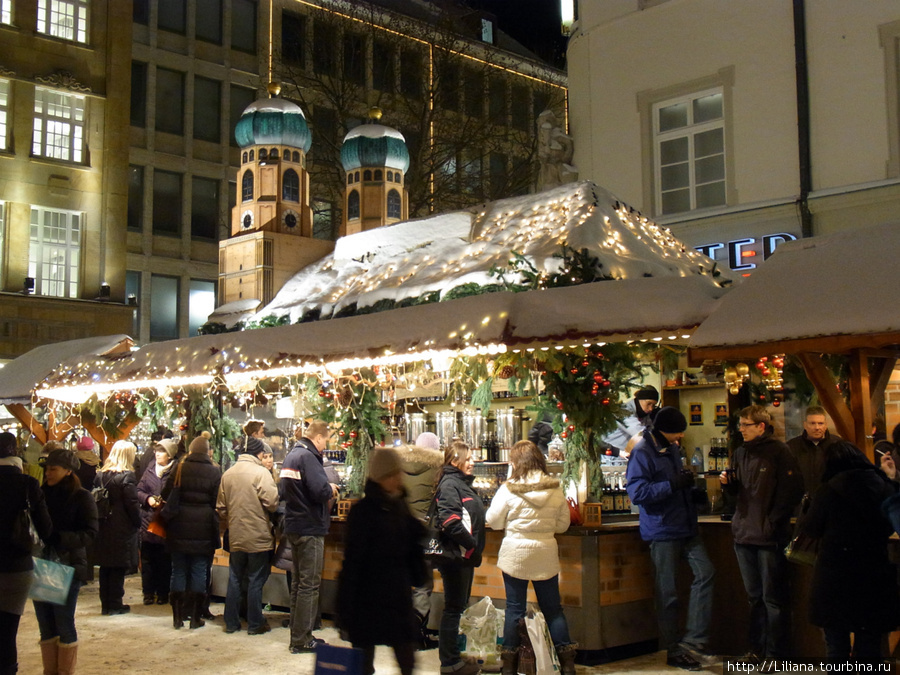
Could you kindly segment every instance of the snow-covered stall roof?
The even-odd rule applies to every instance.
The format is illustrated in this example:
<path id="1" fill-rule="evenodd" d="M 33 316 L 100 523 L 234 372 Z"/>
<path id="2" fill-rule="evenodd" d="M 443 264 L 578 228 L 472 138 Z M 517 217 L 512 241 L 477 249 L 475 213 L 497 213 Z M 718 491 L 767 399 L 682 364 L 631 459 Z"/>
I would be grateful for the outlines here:
<path id="1" fill-rule="evenodd" d="M 713 277 L 714 262 L 675 239 L 671 234 L 618 201 L 610 192 L 586 180 L 535 194 L 490 202 L 475 210 L 457 212 L 386 226 L 339 239 L 332 254 L 298 272 L 254 318 L 288 316 L 294 323 L 310 309 L 318 309 L 326 317 L 353 303 L 360 309 L 384 300 L 399 302 L 437 291 L 443 295 L 465 284 L 486 286 L 499 283 L 489 272 L 494 267 L 506 268 L 514 252 L 524 256 L 539 272 L 552 273 L 560 271 L 562 245 L 578 251 L 586 249 L 600 262 L 600 271 L 616 280 L 702 276 L 713 286 L 731 279 L 725 274 Z"/>
<path id="2" fill-rule="evenodd" d="M 0 369 L 0 404 L 26 403 L 31 401 L 33 388 L 58 366 L 63 363 L 79 357 L 90 357 L 123 352 L 130 349 L 132 341 L 128 335 L 109 335 L 61 342 L 40 346 L 13 360 Z"/>
<path id="3" fill-rule="evenodd" d="M 749 356 L 772 351 L 771 343 L 779 343 L 778 350 L 842 351 L 856 347 L 876 347 L 900 343 L 900 268 L 897 264 L 897 255 L 900 250 L 900 227 L 894 223 L 794 241 L 781 245 L 770 259 L 727 295 L 694 333 L 689 344 L 695 359 L 714 355 L 712 349 L 738 351 L 743 348 Z"/>

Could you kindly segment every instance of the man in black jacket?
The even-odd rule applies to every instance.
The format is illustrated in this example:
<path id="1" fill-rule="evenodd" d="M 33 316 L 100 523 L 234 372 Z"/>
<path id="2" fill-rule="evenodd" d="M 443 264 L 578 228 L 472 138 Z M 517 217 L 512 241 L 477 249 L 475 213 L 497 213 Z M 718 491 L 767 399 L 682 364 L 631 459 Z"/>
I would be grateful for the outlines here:
<path id="1" fill-rule="evenodd" d="M 819 406 L 811 406 L 806 410 L 802 434 L 789 440 L 787 444 L 791 452 L 797 461 L 802 474 L 806 493 L 811 497 L 821 482 L 821 478 L 824 471 L 824 459 L 827 448 L 834 443 L 843 439 L 828 430 L 825 409 Z"/>
<path id="2" fill-rule="evenodd" d="M 733 471 L 723 471 L 720 478 L 725 490 L 737 496 L 736 510 L 732 522 L 735 551 L 750 605 L 749 652 L 743 657 L 745 661 L 758 663 L 762 659 L 788 659 L 790 646 L 789 633 L 790 610 L 786 560 L 783 551 L 791 537 L 790 518 L 803 496 L 803 481 L 796 461 L 787 446 L 774 438 L 770 415 L 764 407 L 754 405 L 740 411 L 740 429 L 745 442 L 734 452 Z"/>

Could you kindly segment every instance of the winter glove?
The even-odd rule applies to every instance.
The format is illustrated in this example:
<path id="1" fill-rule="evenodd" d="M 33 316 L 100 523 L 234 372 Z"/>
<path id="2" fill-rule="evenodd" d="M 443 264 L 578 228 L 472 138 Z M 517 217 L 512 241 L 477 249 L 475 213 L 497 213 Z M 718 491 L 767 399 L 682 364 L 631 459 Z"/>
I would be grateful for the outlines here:
<path id="1" fill-rule="evenodd" d="M 674 478 L 669 480 L 670 485 L 672 492 L 693 487 L 694 483 L 694 477 L 692 472 L 686 470 L 682 470 L 681 473 Z"/>

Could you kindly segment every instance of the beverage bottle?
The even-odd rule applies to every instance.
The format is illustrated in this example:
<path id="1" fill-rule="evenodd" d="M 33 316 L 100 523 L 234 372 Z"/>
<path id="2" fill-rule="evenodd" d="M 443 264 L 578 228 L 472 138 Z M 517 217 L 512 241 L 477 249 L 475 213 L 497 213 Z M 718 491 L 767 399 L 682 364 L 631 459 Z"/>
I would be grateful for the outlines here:
<path id="1" fill-rule="evenodd" d="M 691 459 L 691 469 L 695 476 L 701 476 L 704 472 L 704 460 L 702 451 L 699 446 L 696 446 Z"/>
<path id="2" fill-rule="evenodd" d="M 710 449 L 708 453 L 708 464 L 709 471 L 716 473 L 718 472 L 718 438 L 712 438 L 710 444 Z"/>

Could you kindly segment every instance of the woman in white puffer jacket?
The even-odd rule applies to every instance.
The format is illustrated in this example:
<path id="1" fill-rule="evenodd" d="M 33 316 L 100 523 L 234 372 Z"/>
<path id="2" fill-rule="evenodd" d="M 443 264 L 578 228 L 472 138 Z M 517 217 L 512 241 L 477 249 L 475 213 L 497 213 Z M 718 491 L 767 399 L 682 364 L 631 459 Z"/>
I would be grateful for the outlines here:
<path id="1" fill-rule="evenodd" d="M 570 640 L 567 622 L 562 609 L 559 590 L 560 565 L 555 534 L 566 531 L 570 523 L 569 509 L 558 480 L 549 476 L 545 459 L 533 442 L 520 440 L 510 451 L 511 478 L 499 488 L 486 515 L 486 524 L 494 530 L 506 529 L 498 557 L 498 567 L 502 570 L 506 594 L 506 609 L 502 658 L 504 675 L 517 673 L 518 620 L 526 614 L 528 582 L 532 583 L 541 610 L 547 622 L 560 662 L 563 675 L 574 675 L 576 647 Z"/>

